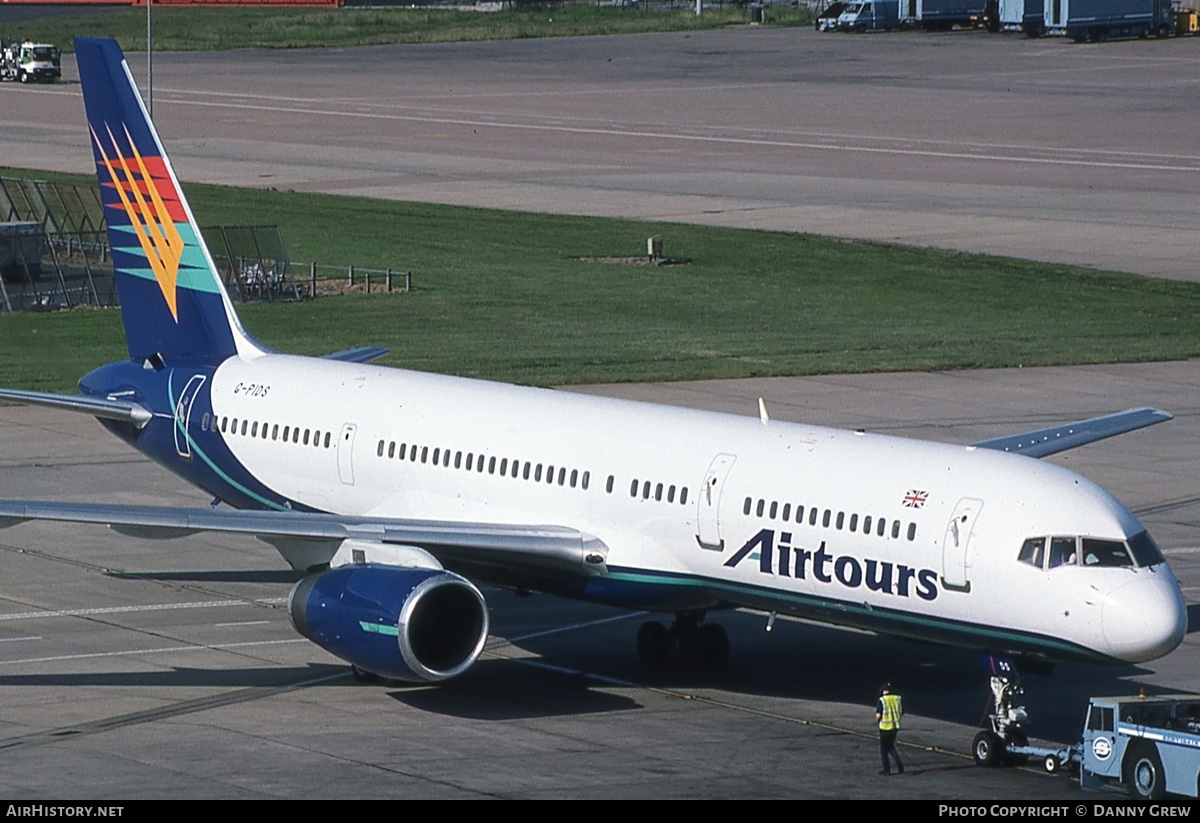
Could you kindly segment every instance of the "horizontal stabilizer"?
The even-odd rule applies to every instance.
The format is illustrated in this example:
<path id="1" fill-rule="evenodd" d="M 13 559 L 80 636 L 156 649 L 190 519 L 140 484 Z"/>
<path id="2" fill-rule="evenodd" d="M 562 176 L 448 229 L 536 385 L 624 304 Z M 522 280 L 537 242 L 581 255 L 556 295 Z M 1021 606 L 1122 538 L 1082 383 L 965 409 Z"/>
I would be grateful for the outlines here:
<path id="1" fill-rule="evenodd" d="M 28 404 L 46 406 L 89 414 L 101 418 L 131 423 L 141 429 L 152 419 L 152 413 L 141 405 L 130 401 L 91 397 L 83 395 L 67 395 L 7 389 L 0 389 L 0 400 L 8 400 Z"/>
<path id="2" fill-rule="evenodd" d="M 420 547 L 444 562 L 461 562 L 592 576 L 606 573 L 607 547 L 599 540 L 572 528 L 542 525 L 518 525 L 342 516 L 322 513 L 247 511 L 243 510 L 129 506 L 9 500 L 0 500 L 0 528 L 33 519 L 101 524 L 125 534 L 154 537 L 183 536 L 202 530 L 252 535 L 272 544 L 298 540 L 325 547 L 328 555 L 318 562 L 327 563 L 343 539 Z"/>
<path id="3" fill-rule="evenodd" d="M 363 346 L 343 350 L 323 355 L 321 358 L 345 362 L 362 363 L 370 362 L 387 354 L 389 349 L 372 346 Z"/>
<path id="4" fill-rule="evenodd" d="M 977 447 L 1017 453 L 1039 458 L 1172 419 L 1172 414 L 1154 408 L 1136 408 L 1112 414 L 1023 433 L 996 438 L 978 442 L 972 445 Z"/>

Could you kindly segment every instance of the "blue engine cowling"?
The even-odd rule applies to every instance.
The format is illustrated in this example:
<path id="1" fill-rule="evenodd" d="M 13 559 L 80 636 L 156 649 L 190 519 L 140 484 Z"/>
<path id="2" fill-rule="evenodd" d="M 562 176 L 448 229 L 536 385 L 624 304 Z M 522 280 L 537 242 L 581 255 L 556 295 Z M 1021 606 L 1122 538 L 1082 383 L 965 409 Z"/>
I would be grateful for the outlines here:
<path id="1" fill-rule="evenodd" d="M 294 586 L 288 598 L 288 612 L 295 630 L 332 654 L 364 670 L 388 678 L 410 681 L 441 681 L 461 674 L 473 664 L 483 650 L 489 631 L 488 609 L 480 591 L 465 578 L 441 569 L 418 569 L 372 564 L 351 564 L 308 576 Z"/>

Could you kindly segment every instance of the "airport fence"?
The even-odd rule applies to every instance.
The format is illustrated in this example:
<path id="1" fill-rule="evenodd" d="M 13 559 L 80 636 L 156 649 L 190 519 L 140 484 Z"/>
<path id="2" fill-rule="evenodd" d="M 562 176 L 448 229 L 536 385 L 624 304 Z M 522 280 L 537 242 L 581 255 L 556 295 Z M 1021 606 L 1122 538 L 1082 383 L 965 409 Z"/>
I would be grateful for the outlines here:
<path id="1" fill-rule="evenodd" d="M 413 289 L 411 272 L 388 269 L 374 269 L 352 266 L 337 266 L 314 263 L 310 263 L 308 280 L 301 289 L 305 297 L 347 293 L 376 293 L 407 292 Z"/>
<path id="2" fill-rule="evenodd" d="M 99 187 L 0 177 L 0 312 L 119 305 Z M 412 273 L 392 270 L 310 263 L 306 277 L 295 278 L 280 229 L 276 226 L 213 226 L 200 229 L 231 299 L 242 301 L 292 301 L 323 295 L 353 292 L 380 293 L 412 290 Z"/>
<path id="3" fill-rule="evenodd" d="M 0 177 L 0 311 L 14 311 L 113 305 L 117 300 L 106 230 L 98 188 L 61 183 Z"/>

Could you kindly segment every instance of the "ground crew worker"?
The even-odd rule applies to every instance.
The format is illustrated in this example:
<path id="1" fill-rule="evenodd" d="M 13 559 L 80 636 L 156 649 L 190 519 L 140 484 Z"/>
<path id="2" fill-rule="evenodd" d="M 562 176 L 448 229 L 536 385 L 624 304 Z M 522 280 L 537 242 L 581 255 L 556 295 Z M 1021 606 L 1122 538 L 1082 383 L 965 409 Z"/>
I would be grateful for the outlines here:
<path id="1" fill-rule="evenodd" d="M 892 693 L 891 683 L 882 685 L 877 705 L 876 718 L 878 722 L 880 739 L 880 749 L 882 764 L 881 775 L 891 775 L 891 759 L 895 761 L 897 773 L 903 774 L 904 768 L 896 747 L 896 742 L 903 714 L 901 696 Z"/>

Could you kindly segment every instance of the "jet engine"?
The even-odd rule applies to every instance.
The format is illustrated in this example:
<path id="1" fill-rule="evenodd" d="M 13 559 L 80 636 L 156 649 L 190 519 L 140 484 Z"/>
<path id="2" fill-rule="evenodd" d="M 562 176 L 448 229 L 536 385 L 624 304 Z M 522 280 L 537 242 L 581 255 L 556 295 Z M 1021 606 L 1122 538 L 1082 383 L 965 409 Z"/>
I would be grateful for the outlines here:
<path id="1" fill-rule="evenodd" d="M 388 678 L 409 681 L 441 681 L 464 673 L 483 651 L 489 629 L 488 607 L 480 591 L 465 578 L 442 569 L 406 568 L 369 563 L 345 565 L 303 578 L 293 587 L 288 600 L 289 615 L 295 630 L 332 654 L 368 672 Z"/>

